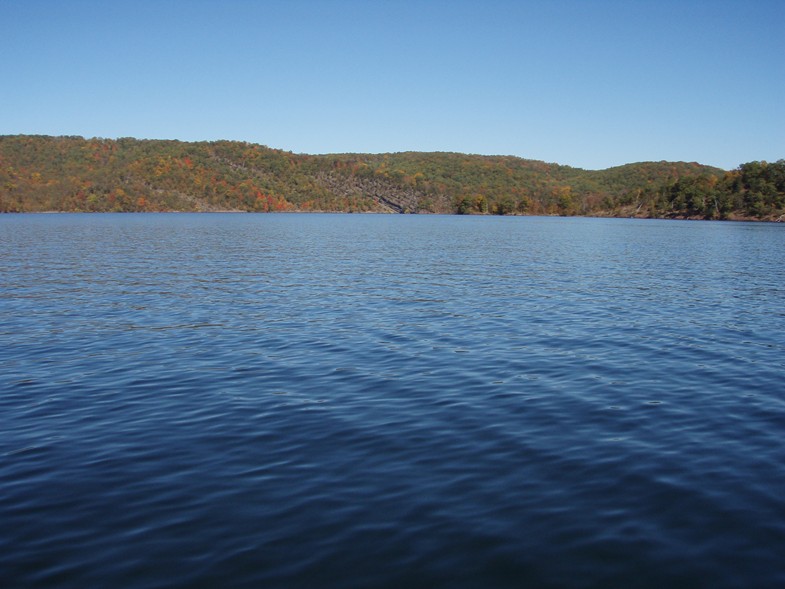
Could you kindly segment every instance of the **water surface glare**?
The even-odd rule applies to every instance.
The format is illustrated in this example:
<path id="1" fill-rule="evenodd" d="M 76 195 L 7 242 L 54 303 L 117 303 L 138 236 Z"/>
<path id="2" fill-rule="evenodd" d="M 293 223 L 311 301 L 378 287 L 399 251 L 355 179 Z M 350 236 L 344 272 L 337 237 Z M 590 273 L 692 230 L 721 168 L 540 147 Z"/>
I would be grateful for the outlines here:
<path id="1" fill-rule="evenodd" d="M 355 215 L 67 214 L 0 216 L 0 577 L 6 587 L 336 587 L 712 587 L 785 587 L 785 224 L 589 219 Z"/>

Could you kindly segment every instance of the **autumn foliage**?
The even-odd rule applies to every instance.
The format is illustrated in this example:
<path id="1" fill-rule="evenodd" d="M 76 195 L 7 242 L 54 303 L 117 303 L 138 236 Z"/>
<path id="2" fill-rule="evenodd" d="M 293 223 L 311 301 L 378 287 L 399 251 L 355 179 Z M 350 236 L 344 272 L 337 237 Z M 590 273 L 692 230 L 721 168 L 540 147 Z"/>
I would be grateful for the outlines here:
<path id="1" fill-rule="evenodd" d="M 418 212 L 477 214 L 595 215 L 716 218 L 779 218 L 785 211 L 785 162 L 750 162 L 730 172 L 693 163 L 675 162 L 647 162 L 594 171 L 507 156 L 482 156 L 453 153 L 420 153 L 313 155 L 295 154 L 250 143 L 225 141 L 192 143 L 175 141 L 34 136 L 0 136 L 0 211 L 226 211 L 279 212 L 283 211 Z"/>

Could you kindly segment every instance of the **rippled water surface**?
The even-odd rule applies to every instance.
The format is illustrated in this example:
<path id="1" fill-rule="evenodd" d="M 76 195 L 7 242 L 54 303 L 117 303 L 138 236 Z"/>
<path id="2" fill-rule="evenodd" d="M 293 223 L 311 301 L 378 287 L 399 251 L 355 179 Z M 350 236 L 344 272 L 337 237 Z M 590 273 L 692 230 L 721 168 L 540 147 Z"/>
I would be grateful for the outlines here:
<path id="1" fill-rule="evenodd" d="M 17 215 L 0 217 L 0 571 L 6 587 L 587 587 L 784 587 L 785 570 L 785 225 L 589 219 L 342 215 Z"/>

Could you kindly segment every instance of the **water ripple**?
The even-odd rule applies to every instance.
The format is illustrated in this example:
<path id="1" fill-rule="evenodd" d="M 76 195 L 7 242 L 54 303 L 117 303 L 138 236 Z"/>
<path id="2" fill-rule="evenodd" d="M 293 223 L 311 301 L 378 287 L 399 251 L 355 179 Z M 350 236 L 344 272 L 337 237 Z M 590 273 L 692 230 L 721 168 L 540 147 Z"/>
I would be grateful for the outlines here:
<path id="1" fill-rule="evenodd" d="M 785 442 L 785 337 L 785 270 L 780 262 L 785 233 L 779 225 L 581 219 L 317 215 L 73 215 L 0 217 L 0 247 L 20 254 L 2 257 L 0 354 L 0 564 L 5 584 L 12 587 L 158 586 L 311 587 L 607 587 L 772 587 L 785 585 L 781 556 L 785 551 Z"/>

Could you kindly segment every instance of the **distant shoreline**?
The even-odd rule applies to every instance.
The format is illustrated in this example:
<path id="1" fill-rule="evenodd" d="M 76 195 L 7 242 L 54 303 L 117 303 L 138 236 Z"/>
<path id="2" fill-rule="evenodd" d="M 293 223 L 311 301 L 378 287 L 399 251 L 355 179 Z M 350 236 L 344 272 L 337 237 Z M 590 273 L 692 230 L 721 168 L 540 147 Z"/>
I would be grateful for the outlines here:
<path id="1" fill-rule="evenodd" d="M 706 221 L 735 223 L 744 222 L 767 223 L 785 223 L 785 215 L 775 218 L 764 218 L 736 216 L 723 219 L 707 219 L 703 217 L 671 216 L 650 217 L 644 216 L 610 215 L 597 214 L 591 215 L 549 215 L 545 214 L 531 215 L 517 213 L 506 215 L 496 215 L 484 213 L 459 214 L 453 213 L 400 213 L 377 211 L 352 212 L 348 211 L 303 211 L 299 210 L 285 211 L 273 211 L 265 213 L 254 211 L 228 210 L 191 211 L 73 211 L 50 210 L 46 211 L 0 211 L 0 215 L 60 215 L 73 214 L 98 215 L 103 214 L 138 215 L 161 214 L 165 215 L 192 214 L 244 214 L 267 215 L 301 215 L 306 214 L 329 215 L 381 215 L 385 216 L 396 215 L 437 215 L 459 217 L 495 217 L 568 218 L 623 219 L 675 221 Z"/>

